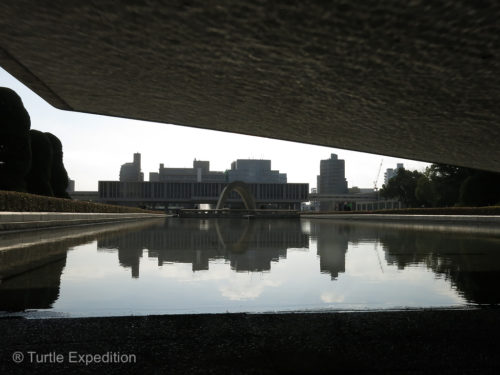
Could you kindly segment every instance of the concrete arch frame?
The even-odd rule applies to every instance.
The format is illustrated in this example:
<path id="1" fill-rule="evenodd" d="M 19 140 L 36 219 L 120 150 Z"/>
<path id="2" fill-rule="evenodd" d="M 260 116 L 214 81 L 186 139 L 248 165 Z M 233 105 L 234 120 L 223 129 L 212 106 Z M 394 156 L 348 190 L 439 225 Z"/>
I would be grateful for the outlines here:
<path id="1" fill-rule="evenodd" d="M 235 181 L 228 184 L 223 190 L 217 204 L 216 209 L 222 209 L 224 206 L 224 204 L 227 199 L 232 191 L 236 191 L 240 195 L 247 210 L 255 210 L 256 208 L 255 200 L 247 184 L 243 182 L 239 181 Z"/>

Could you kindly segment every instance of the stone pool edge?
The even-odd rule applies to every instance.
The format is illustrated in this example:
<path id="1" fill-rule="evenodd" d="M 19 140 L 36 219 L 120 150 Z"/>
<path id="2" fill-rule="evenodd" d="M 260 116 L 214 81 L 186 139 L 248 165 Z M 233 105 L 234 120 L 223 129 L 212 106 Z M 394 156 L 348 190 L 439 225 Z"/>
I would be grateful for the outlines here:
<path id="1" fill-rule="evenodd" d="M 301 214 L 300 217 L 310 219 L 332 219 L 337 220 L 368 221 L 397 222 L 415 222 L 419 223 L 423 222 L 436 223 L 471 224 L 481 224 L 485 223 L 492 224 L 500 224 L 500 216 L 496 215 L 422 215 L 418 214 L 414 215 L 400 214 Z"/>
<path id="2" fill-rule="evenodd" d="M 71 226 L 91 224 L 108 223 L 155 218 L 162 218 L 172 216 L 165 214 L 139 213 L 72 213 L 50 212 L 0 212 L 0 233 L 10 231 L 41 229 L 66 226 Z"/>

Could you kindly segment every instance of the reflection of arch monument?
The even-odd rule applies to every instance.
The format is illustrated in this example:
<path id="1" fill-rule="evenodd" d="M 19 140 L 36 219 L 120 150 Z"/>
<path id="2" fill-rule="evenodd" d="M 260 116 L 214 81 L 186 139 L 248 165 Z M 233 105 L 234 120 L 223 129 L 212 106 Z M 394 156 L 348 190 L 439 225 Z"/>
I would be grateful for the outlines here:
<path id="1" fill-rule="evenodd" d="M 220 244 L 224 250 L 228 250 L 232 252 L 242 253 L 246 251 L 254 233 L 254 220 L 244 220 L 244 231 L 236 242 L 231 242 L 225 241 L 218 220 L 216 220 L 215 225 L 217 236 Z"/>
<path id="2" fill-rule="evenodd" d="M 255 200 L 247 184 L 243 182 L 239 181 L 235 181 L 228 184 L 223 190 L 217 204 L 216 209 L 222 209 L 224 206 L 224 204 L 227 199 L 232 191 L 236 191 L 240 195 L 247 210 L 255 210 L 256 208 Z"/>
<path id="3" fill-rule="evenodd" d="M 139 276 L 139 264 L 144 256 L 143 249 L 147 249 L 147 257 L 151 259 L 156 258 L 159 266 L 171 263 L 192 263 L 192 271 L 209 270 L 210 261 L 222 259 L 230 263 L 231 269 L 237 272 L 262 272 L 271 270 L 271 263 L 286 258 L 288 248 L 309 248 L 309 236 L 302 232 L 300 221 L 267 219 L 251 220 L 241 218 L 232 220 L 202 219 L 166 219 L 163 225 L 152 226 L 136 232 L 127 233 L 122 236 L 110 237 L 98 241 L 98 251 L 118 251 L 118 255 L 121 266 L 133 270 L 137 266 L 137 276 Z"/>

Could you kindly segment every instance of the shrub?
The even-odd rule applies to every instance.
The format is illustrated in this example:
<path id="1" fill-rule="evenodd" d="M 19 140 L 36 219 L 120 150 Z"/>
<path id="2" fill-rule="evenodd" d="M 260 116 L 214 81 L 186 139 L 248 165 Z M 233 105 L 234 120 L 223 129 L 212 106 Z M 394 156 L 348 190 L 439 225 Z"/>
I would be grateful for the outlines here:
<path id="1" fill-rule="evenodd" d="M 30 169 L 31 161 L 31 152 L 29 132 L 30 126 L 30 117 L 23 105 L 21 98 L 12 90 L 4 87 L 0 87 L 0 189 L 7 190 L 26 191 L 25 177 Z"/>
<path id="2" fill-rule="evenodd" d="M 158 214 L 158 212 L 144 210 L 139 208 L 118 206 L 66 199 L 42 196 L 27 193 L 8 191 L 0 191 L 0 211 L 27 212 L 65 212 L 98 213 L 144 213 L 148 212 Z"/>
<path id="3" fill-rule="evenodd" d="M 51 171 L 53 155 L 52 150 L 52 145 L 48 137 L 43 133 L 37 130 L 31 129 L 30 132 L 32 158 L 31 167 L 26 179 L 27 190 L 29 193 L 50 196 L 54 195 L 50 184 L 51 176 Z"/>
<path id="4" fill-rule="evenodd" d="M 63 163 L 63 154 L 62 145 L 59 139 L 54 135 L 50 133 L 45 133 L 52 146 L 52 161 L 51 168 L 50 185 L 52 190 L 55 197 L 71 199 L 69 195 L 66 191 L 69 183 L 68 175 Z"/>

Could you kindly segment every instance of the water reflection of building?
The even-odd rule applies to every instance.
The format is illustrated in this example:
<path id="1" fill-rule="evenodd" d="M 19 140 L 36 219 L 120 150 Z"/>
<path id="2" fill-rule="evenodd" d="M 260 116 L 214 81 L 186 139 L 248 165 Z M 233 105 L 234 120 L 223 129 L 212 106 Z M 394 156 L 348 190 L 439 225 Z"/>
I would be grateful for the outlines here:
<path id="1" fill-rule="evenodd" d="M 139 277 L 139 263 L 143 253 L 143 249 L 148 249 L 148 257 L 157 259 L 160 266 L 166 263 L 191 263 L 193 271 L 208 270 L 210 260 L 219 259 L 224 259 L 230 263 L 231 268 L 239 272 L 259 272 L 271 270 L 271 262 L 286 258 L 287 248 L 307 248 L 309 243 L 309 237 L 301 231 L 300 222 L 296 221 L 262 220 L 219 220 L 213 219 L 205 220 L 185 219 L 167 220 L 164 225 L 160 225 L 114 238 L 98 240 L 98 249 L 118 249 L 118 255 L 121 266 L 132 268 L 132 277 Z"/>
<path id="2" fill-rule="evenodd" d="M 71 247 L 97 239 L 100 251 L 107 249 L 117 250 L 120 264 L 125 267 L 130 267 L 133 276 L 138 278 L 140 261 L 144 249 L 148 249 L 148 257 L 157 259 L 159 265 L 167 263 L 191 263 L 193 271 L 207 270 L 212 259 L 220 259 L 229 262 L 232 269 L 242 272 L 260 272 L 270 270 L 272 262 L 286 257 L 288 248 L 308 248 L 309 235 L 316 241 L 321 271 L 335 279 L 346 270 L 345 258 L 347 249 L 351 244 L 367 242 L 374 244 L 379 240 L 384 250 L 386 262 L 401 269 L 415 265 L 425 265 L 437 275 L 450 281 L 453 287 L 470 303 L 500 304 L 500 291 L 496 287 L 500 278 L 500 254 L 498 250 L 500 239 L 493 237 L 390 227 L 382 224 L 336 223 L 326 220 L 310 220 L 302 231 L 301 222 L 290 220 L 261 220 L 249 221 L 221 220 L 171 219 L 157 221 L 153 224 L 124 224 L 113 226 L 101 226 L 97 229 L 81 233 L 81 228 L 68 229 L 65 233 L 55 231 L 54 237 L 68 237 L 72 230 L 77 237 L 31 246 L 25 246 L 10 253 L 0 251 L 0 275 L 10 275 L 0 283 L 0 310 L 14 311 L 28 309 L 49 308 L 58 299 L 61 275 L 66 263 L 66 252 Z M 0 240 L 0 248 L 10 246 L 15 239 L 4 235 Z M 34 238 L 26 238 L 30 243 Z"/>
<path id="3" fill-rule="evenodd" d="M 351 226 L 347 225 L 333 225 L 328 222 L 320 221 L 311 221 L 311 237 L 317 241 L 317 253 L 320 259 L 320 271 L 323 273 L 329 273 L 332 279 L 336 279 L 340 273 L 345 273 L 345 255 L 348 249 L 349 235 Z"/>

